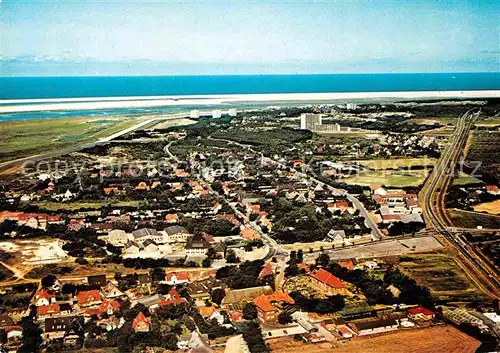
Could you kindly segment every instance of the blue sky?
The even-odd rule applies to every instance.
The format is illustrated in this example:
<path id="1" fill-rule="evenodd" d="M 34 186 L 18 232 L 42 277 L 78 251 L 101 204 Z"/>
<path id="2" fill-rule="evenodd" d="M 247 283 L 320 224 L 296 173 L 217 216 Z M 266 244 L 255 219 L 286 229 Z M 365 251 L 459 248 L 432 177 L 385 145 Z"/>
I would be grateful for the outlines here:
<path id="1" fill-rule="evenodd" d="M 481 1 L 413 1 L 409 0 L 387 1 L 330 1 L 316 2 L 296 1 L 290 2 L 238 1 L 160 2 L 109 0 L 105 1 L 45 0 L 41 1 L 4 0 L 0 3 L 2 32 L 1 53 L 2 57 L 1 76 L 101 75 L 245 74 L 395 72 L 475 72 L 500 71 L 500 2 L 491 0 Z"/>

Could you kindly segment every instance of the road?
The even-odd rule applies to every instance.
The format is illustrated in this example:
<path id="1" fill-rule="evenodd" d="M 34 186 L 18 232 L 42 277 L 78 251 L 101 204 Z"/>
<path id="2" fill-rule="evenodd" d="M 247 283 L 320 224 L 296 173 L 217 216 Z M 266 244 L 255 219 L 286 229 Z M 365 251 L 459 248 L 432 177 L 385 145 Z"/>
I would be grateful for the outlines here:
<path id="1" fill-rule="evenodd" d="M 419 194 L 419 199 L 422 205 L 422 211 L 426 224 L 444 237 L 449 246 L 456 251 L 458 260 L 462 268 L 481 291 L 494 298 L 500 298 L 500 277 L 498 271 L 478 248 L 470 245 L 460 232 L 449 232 L 448 227 L 453 226 L 445 207 L 445 198 L 447 190 L 452 182 L 456 164 L 458 163 L 461 156 L 474 121 L 476 120 L 479 114 L 469 111 L 460 117 L 449 144 L 443 152 Z"/>

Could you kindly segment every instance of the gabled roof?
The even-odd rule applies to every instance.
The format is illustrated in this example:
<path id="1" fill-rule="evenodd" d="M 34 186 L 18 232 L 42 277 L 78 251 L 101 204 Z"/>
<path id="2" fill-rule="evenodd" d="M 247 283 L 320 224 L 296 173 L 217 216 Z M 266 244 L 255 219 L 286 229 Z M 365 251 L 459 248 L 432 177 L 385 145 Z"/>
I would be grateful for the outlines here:
<path id="1" fill-rule="evenodd" d="M 261 279 L 267 276 L 271 275 L 275 274 L 274 273 L 270 264 L 269 262 L 268 264 L 266 264 L 259 274 L 258 278 Z"/>
<path id="2" fill-rule="evenodd" d="M 91 290 L 89 291 L 82 291 L 77 294 L 77 300 L 79 304 L 84 304 L 92 302 L 101 300 L 101 295 L 100 291 L 96 290 Z"/>
<path id="3" fill-rule="evenodd" d="M 171 281 L 174 276 L 178 279 L 176 280 L 190 280 L 190 276 L 189 273 L 185 272 L 168 272 L 170 273 L 166 273 L 165 277 L 167 281 Z"/>
<path id="4" fill-rule="evenodd" d="M 158 236 L 160 235 L 156 229 L 148 228 L 141 228 L 143 229 L 139 229 L 132 232 L 134 239 L 142 238 L 148 236 Z"/>
<path id="5" fill-rule="evenodd" d="M 135 319 L 133 321 L 132 325 L 135 330 L 137 328 L 139 324 L 144 323 L 149 327 L 150 323 L 149 319 L 141 312 L 139 312 Z"/>
<path id="6" fill-rule="evenodd" d="M 408 309 L 408 313 L 415 315 L 419 314 L 428 315 L 433 315 L 434 313 L 430 310 L 423 307 L 414 307 L 416 308 L 412 308 Z"/>
<path id="7" fill-rule="evenodd" d="M 35 295 L 35 300 L 42 299 L 46 299 L 50 302 L 51 297 L 52 298 L 55 298 L 55 294 L 49 292 L 45 289 L 43 288 L 39 290 L 38 290 Z"/>
<path id="8" fill-rule="evenodd" d="M 166 233 L 170 236 L 177 234 L 188 234 L 188 231 L 184 227 L 176 225 L 172 225 L 174 226 L 167 227 L 165 230 Z"/>
<path id="9" fill-rule="evenodd" d="M 51 304 L 50 305 L 37 307 L 37 315 L 39 316 L 50 315 L 59 314 L 60 312 L 60 308 L 59 304 L 55 303 Z"/>
<path id="10" fill-rule="evenodd" d="M 311 277 L 333 288 L 345 288 L 345 284 L 338 278 L 333 275 L 329 272 L 323 269 L 319 269 L 319 270 L 312 274 Z"/>

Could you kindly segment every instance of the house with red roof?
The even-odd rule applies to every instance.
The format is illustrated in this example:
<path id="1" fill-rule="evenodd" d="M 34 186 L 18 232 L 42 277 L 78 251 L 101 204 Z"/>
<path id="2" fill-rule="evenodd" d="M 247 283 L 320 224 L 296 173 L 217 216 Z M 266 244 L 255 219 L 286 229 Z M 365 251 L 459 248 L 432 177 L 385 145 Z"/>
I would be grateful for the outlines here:
<path id="1" fill-rule="evenodd" d="M 262 294 L 254 299 L 253 301 L 257 308 L 259 320 L 260 319 L 263 321 L 277 321 L 280 310 L 281 311 L 283 303 L 294 304 L 294 301 L 288 294 L 281 291 L 278 291 L 268 295 Z"/>
<path id="2" fill-rule="evenodd" d="M 99 290 L 92 290 L 88 291 L 82 291 L 77 294 L 77 300 L 78 304 L 82 307 L 87 307 L 96 305 L 100 305 L 103 302 L 101 294 Z"/>
<path id="3" fill-rule="evenodd" d="M 55 300 L 56 295 L 53 293 L 48 292 L 46 289 L 42 288 L 35 293 L 34 299 L 34 303 L 37 307 L 50 305 L 50 304 L 54 302 Z"/>
<path id="4" fill-rule="evenodd" d="M 320 269 L 309 275 L 312 284 L 320 289 L 330 295 L 338 294 L 347 295 L 348 291 L 344 282 L 339 279 L 329 272 L 323 269 Z"/>
<path id="5" fill-rule="evenodd" d="M 240 234 L 241 237 L 248 240 L 253 240 L 258 239 L 260 238 L 260 234 L 256 233 L 252 228 L 248 227 L 244 227 Z"/>
<path id="6" fill-rule="evenodd" d="M 105 313 L 109 315 L 111 315 L 115 312 L 119 311 L 120 307 L 120 303 L 116 300 L 104 300 L 100 305 L 98 310 L 100 314 Z"/>
<path id="7" fill-rule="evenodd" d="M 40 319 L 44 319 L 50 317 L 59 316 L 61 312 L 60 308 L 60 304 L 54 303 L 53 304 L 42 306 L 37 307 L 37 317 Z"/>
<path id="8" fill-rule="evenodd" d="M 180 304 L 186 302 L 186 300 L 179 295 L 175 288 L 171 288 L 168 293 L 165 299 L 165 300 L 159 302 L 159 306 L 166 306 L 174 304 Z"/>
<path id="9" fill-rule="evenodd" d="M 259 280 L 264 278 L 268 276 L 274 275 L 274 273 L 273 271 L 270 263 L 267 263 L 263 268 L 259 274 L 258 278 Z"/>
<path id="10" fill-rule="evenodd" d="M 425 321 L 429 321 L 433 319 L 435 315 L 433 314 L 435 313 L 430 310 L 420 306 L 418 307 L 408 309 L 408 317 L 413 320 Z"/>
<path id="11" fill-rule="evenodd" d="M 169 285 L 174 285 L 178 284 L 187 283 L 190 281 L 190 276 L 188 272 L 170 272 L 165 274 L 165 281 L 162 281 L 165 283 Z"/>
<path id="12" fill-rule="evenodd" d="M 148 318 L 141 312 L 139 312 L 135 319 L 133 321 L 132 325 L 136 333 L 137 332 L 149 332 L 150 330 L 150 322 Z"/>
<path id="13" fill-rule="evenodd" d="M 486 192 L 493 195 L 500 195 L 500 188 L 497 187 L 499 186 L 493 185 L 487 185 L 486 188 Z"/>

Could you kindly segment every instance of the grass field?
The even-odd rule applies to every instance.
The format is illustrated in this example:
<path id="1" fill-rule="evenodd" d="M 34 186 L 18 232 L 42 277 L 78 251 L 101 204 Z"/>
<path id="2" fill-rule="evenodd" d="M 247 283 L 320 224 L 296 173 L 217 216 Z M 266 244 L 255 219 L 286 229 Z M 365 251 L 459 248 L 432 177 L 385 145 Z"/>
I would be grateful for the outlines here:
<path id="1" fill-rule="evenodd" d="M 189 119 L 176 119 L 174 120 L 170 120 L 160 121 L 155 124 L 151 127 L 149 128 L 156 129 L 166 129 L 173 126 L 178 126 L 195 124 L 197 122 L 196 121 Z"/>
<path id="2" fill-rule="evenodd" d="M 464 173 L 460 172 L 459 176 L 453 180 L 453 185 L 460 185 L 475 184 L 482 183 L 482 181 L 481 180 Z"/>
<path id="3" fill-rule="evenodd" d="M 486 212 L 491 214 L 500 215 L 500 199 L 490 202 L 478 204 L 473 207 L 475 211 L 480 212 Z"/>
<path id="4" fill-rule="evenodd" d="M 365 167 L 376 170 L 390 169 L 407 168 L 412 167 L 433 166 L 436 162 L 436 158 L 392 158 L 390 159 L 382 159 L 364 160 L 360 160 L 354 161 Z"/>
<path id="5" fill-rule="evenodd" d="M 0 122 L 0 126 L 2 133 L 2 138 L 0 141 L 0 161 L 6 161 L 50 151 L 64 148 L 73 147 L 82 144 L 92 142 L 110 135 L 138 123 L 138 119 L 123 117 L 115 117 L 102 118 L 86 117 L 47 119 L 40 119 Z"/>
<path id="6" fill-rule="evenodd" d="M 139 207 L 139 201 L 121 201 L 107 200 L 100 202 L 83 202 L 65 203 L 45 201 L 35 202 L 30 204 L 40 207 L 42 209 L 50 211 L 63 210 L 77 210 L 82 208 L 93 209 L 98 209 L 109 206 L 116 207 Z"/>
<path id="7" fill-rule="evenodd" d="M 416 280 L 418 284 L 428 287 L 431 291 L 431 294 L 441 299 L 462 298 L 475 298 L 480 294 L 467 277 L 464 272 L 460 270 L 453 258 L 445 254 L 422 254 L 418 255 L 413 255 L 406 257 L 402 257 L 398 267 L 412 278 Z"/>
<path id="8" fill-rule="evenodd" d="M 500 216 L 470 211 L 467 211 L 455 209 L 449 209 L 448 212 L 451 217 L 453 225 L 456 227 L 473 228 L 480 226 L 484 228 L 491 229 L 495 229 L 500 228 Z"/>
<path id="9" fill-rule="evenodd" d="M 429 170 L 395 171 L 383 170 L 378 171 L 364 171 L 357 175 L 342 180 L 349 184 L 363 185 L 378 184 L 390 187 L 418 186 L 422 184 L 430 171 Z"/>

